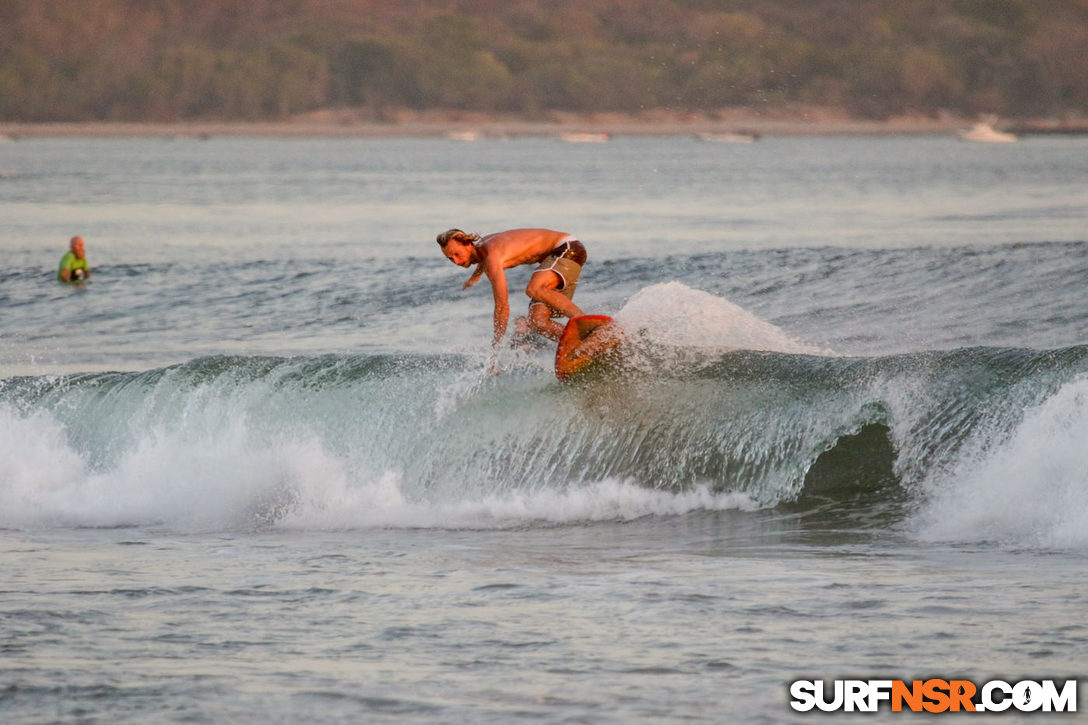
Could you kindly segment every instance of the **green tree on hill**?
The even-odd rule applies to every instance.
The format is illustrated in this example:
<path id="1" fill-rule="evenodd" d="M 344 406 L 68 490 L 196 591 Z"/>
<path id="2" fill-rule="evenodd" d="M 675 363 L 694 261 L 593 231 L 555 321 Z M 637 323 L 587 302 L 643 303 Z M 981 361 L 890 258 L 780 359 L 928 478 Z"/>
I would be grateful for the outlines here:
<path id="1" fill-rule="evenodd" d="M 1086 0 L 579 0 L 419 0 L 157 0 L 5 0 L 0 5 L 0 120 L 145 120 L 278 118 L 329 106 L 366 107 L 379 116 L 395 108 L 438 108 L 537 113 L 548 110 L 627 111 L 658 107 L 707 111 L 730 105 L 767 106 L 783 103 L 825 103 L 875 117 L 906 111 L 1021 114 L 1088 113 L 1088 8 Z"/>

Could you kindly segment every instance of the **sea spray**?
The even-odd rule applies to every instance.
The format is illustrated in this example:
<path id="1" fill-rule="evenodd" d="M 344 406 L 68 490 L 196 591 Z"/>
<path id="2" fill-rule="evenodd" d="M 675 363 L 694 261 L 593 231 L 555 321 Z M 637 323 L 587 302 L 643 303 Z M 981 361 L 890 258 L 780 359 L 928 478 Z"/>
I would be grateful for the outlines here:
<path id="1" fill-rule="evenodd" d="M 636 484 L 612 479 L 554 490 L 500 492 L 447 500 L 420 500 L 404 495 L 398 475 L 390 473 L 373 482 L 335 491 L 323 491 L 321 496 L 303 497 L 302 505 L 293 507 L 277 524 L 285 528 L 316 529 L 366 528 L 377 527 L 465 529 L 498 529 L 536 525 L 557 525 L 601 521 L 629 521 L 652 515 L 681 515 L 692 511 L 753 510 L 760 508 L 759 504 L 743 494 L 714 492 L 708 485 L 698 486 L 689 491 L 678 493 L 651 490 Z"/>
<path id="2" fill-rule="evenodd" d="M 1088 372 L 1088 346 L 1047 351 L 977 348 L 867 358 L 818 355 L 783 332 L 719 298 L 679 285 L 661 285 L 634 299 L 618 315 L 639 330 L 633 348 L 676 351 L 676 355 L 644 355 L 639 364 L 574 385 L 559 384 L 542 356 L 517 352 L 501 377 L 486 375 L 481 355 L 328 355 L 288 357 L 215 356 L 137 373 L 108 373 L 12 378 L 0 382 L 3 526 L 162 524 L 189 530 L 245 527 L 497 526 L 633 517 L 698 509 L 770 507 L 805 500 L 806 487 L 846 509 L 863 493 L 879 505 L 898 506 L 901 496 L 887 494 L 889 481 L 926 506 L 957 487 L 981 491 L 968 471 L 1001 469 L 1003 447 L 1017 449 L 1021 479 L 1042 482 L 1028 494 L 1043 502 L 1055 481 L 1065 523 L 1049 523 L 1044 509 L 1031 529 L 1057 540 L 1076 540 L 1078 501 L 1046 472 L 1065 448 L 1034 456 L 1029 440 L 1061 441 L 1060 431 L 1030 434 L 1031 410 L 1073 406 L 1060 420 L 1075 420 L 1080 377 Z M 678 336 L 657 339 L 654 332 L 672 327 Z M 733 349 L 740 343 L 763 349 Z"/>
<path id="3" fill-rule="evenodd" d="M 800 354 L 826 354 L 830 352 L 797 340 L 781 329 L 725 299 L 675 281 L 651 285 L 639 291 L 629 299 L 615 317 L 631 334 L 644 336 L 651 344 L 684 349 L 711 350 L 722 352 L 741 349 Z"/>
<path id="4" fill-rule="evenodd" d="M 152 430 L 137 441 L 111 467 L 94 472 L 64 440 L 64 429 L 44 413 L 21 419 L 7 405 L 0 407 L 0 424 L 10 445 L 0 450 L 5 462 L 0 499 L 1 527 L 160 525 L 190 531 L 263 527 L 275 524 L 290 528 L 423 527 L 462 528 L 501 528 L 537 522 L 555 524 L 583 521 L 628 520 L 648 515 L 673 515 L 695 510 L 752 509 L 759 505 L 744 494 L 715 492 L 708 484 L 680 492 L 656 491 L 632 482 L 613 480 L 541 490 L 477 490 L 458 497 L 408 495 L 403 489 L 402 475 L 390 471 L 372 478 L 353 469 L 350 460 L 329 452 L 316 438 L 262 444 L 240 418 L 202 439 Z"/>
<path id="5" fill-rule="evenodd" d="M 993 542 L 1022 546 L 1083 548 L 1088 545 L 1088 411 L 1088 377 L 1083 376 L 1062 386 L 1055 394 L 1025 412 L 1022 422 L 1007 430 L 995 430 L 974 440 L 951 469 L 940 473 L 926 482 L 931 493 L 918 520 L 919 535 L 926 540 Z"/>
<path id="6" fill-rule="evenodd" d="M 58 501 L 63 499 L 63 492 L 79 482 L 85 474 L 85 464 L 80 455 L 68 444 L 65 428 L 47 411 L 38 410 L 23 416 L 10 403 L 0 402 L 0 527 L 15 526 L 27 522 L 47 522 L 54 519 Z"/>

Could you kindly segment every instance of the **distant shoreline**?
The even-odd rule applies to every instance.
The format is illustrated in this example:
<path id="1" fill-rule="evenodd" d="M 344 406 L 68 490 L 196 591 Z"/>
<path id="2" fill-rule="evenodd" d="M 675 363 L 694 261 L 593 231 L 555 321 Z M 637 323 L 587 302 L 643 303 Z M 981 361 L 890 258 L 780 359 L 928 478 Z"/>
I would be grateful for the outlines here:
<path id="1" fill-rule="evenodd" d="M 557 137 L 573 134 L 604 136 L 674 136 L 691 135 L 713 140 L 747 136 L 751 138 L 781 136 L 831 136 L 954 135 L 973 126 L 975 119 L 952 116 L 931 117 L 911 115 L 882 120 L 856 119 L 823 108 L 761 115 L 742 110 L 710 115 L 655 111 L 633 114 L 603 113 L 591 114 L 553 113 L 543 120 L 493 116 L 463 112 L 401 112 L 386 120 L 372 120 L 353 111 L 320 111 L 280 121 L 89 122 L 57 123 L 0 122 L 0 137 L 8 139 L 63 137 L 123 138 L 128 137 L 197 138 L 240 137 L 447 138 L 472 141 L 478 138 Z M 1088 134 L 1088 119 L 1063 120 L 1031 119 L 995 123 L 996 128 L 1020 134 Z"/>

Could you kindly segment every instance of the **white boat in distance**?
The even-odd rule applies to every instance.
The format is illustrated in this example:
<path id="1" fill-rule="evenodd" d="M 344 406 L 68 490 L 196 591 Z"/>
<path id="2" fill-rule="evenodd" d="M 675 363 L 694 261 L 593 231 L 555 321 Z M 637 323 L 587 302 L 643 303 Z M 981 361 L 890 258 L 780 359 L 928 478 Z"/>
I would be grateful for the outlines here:
<path id="1" fill-rule="evenodd" d="M 960 132 L 960 138 L 966 141 L 985 143 L 1011 143 L 1018 140 L 1017 136 L 1011 133 L 1004 132 L 994 129 L 992 122 L 978 122 L 969 130 Z"/>
<path id="2" fill-rule="evenodd" d="M 611 134 L 604 132 L 597 133 L 595 132 L 570 132 L 561 134 L 559 137 L 562 141 L 570 143 L 598 143 L 610 141 Z"/>
<path id="3" fill-rule="evenodd" d="M 473 142 L 479 140 L 481 136 L 481 132 L 469 130 L 471 131 L 450 131 L 444 136 L 449 140 L 464 142 Z"/>
<path id="4" fill-rule="evenodd" d="M 740 132 L 727 132 L 725 133 L 701 133 L 697 134 L 697 138 L 702 141 L 722 143 L 752 143 L 759 139 L 759 135 L 754 133 Z"/>

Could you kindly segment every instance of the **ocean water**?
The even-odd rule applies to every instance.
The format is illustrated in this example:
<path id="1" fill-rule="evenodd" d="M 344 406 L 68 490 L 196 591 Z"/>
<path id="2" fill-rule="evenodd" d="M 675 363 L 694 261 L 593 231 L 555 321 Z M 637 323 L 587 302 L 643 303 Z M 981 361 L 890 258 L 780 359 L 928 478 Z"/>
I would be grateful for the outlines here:
<path id="1" fill-rule="evenodd" d="M 936 137 L 766 139 L 742 145 L 673 138 L 619 137 L 605 144 L 566 144 L 545 137 L 460 143 L 437 139 L 32 139 L 0 144 L 0 650 L 0 722 L 801 722 L 790 706 L 789 683 L 798 679 L 1085 679 L 1088 647 L 1088 302 L 1088 139 L 1051 137 L 995 147 Z M 450 226 L 482 232 L 541 225 L 577 234 L 590 251 L 576 300 L 586 312 L 613 314 L 630 334 L 620 356 L 568 385 L 554 380 L 550 348 L 503 350 L 499 377 L 485 374 L 492 302 L 486 283 L 461 292 L 466 273 L 440 256 L 433 236 Z M 84 236 L 94 277 L 81 287 L 55 283 L 56 265 L 73 233 Z M 524 309 L 529 269 L 509 270 L 513 310 Z"/>

